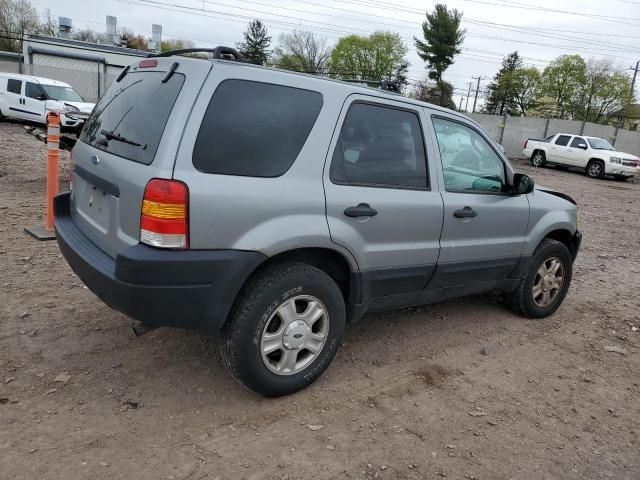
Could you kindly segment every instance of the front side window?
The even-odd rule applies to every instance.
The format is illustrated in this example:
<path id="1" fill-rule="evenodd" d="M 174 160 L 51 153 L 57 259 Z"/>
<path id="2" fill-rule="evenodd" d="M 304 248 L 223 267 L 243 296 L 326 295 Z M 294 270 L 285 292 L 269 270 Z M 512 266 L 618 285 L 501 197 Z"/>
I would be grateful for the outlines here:
<path id="1" fill-rule="evenodd" d="M 322 96 L 319 92 L 266 83 L 233 79 L 224 81 L 218 86 L 208 106 L 197 137 L 193 153 L 193 164 L 200 171 L 206 173 L 258 177 L 276 177 L 284 174 L 291 166 L 301 151 L 322 108 Z"/>
<path id="2" fill-rule="evenodd" d="M 580 145 L 586 146 L 586 143 L 584 139 L 579 137 L 574 137 L 570 145 L 571 148 L 581 148 Z"/>
<path id="3" fill-rule="evenodd" d="M 330 175 L 333 182 L 352 185 L 415 188 L 428 188 L 425 150 L 422 131 L 417 113 L 383 106 L 363 103 L 353 103 L 349 109 L 341 129 L 340 135 L 333 154 Z"/>
<path id="4" fill-rule="evenodd" d="M 487 141 L 475 130 L 460 123 L 439 118 L 433 118 L 442 163 L 446 190 L 451 192 L 478 193 L 502 192 L 506 190 L 505 164 Z"/>
<path id="5" fill-rule="evenodd" d="M 15 94 L 20 95 L 22 91 L 22 82 L 21 80 L 9 79 L 7 82 L 7 92 Z"/>
<path id="6" fill-rule="evenodd" d="M 566 146 L 568 145 L 571 138 L 571 136 L 565 135 L 561 135 L 556 139 L 555 144 L 558 145 L 562 146 Z"/>
<path id="7" fill-rule="evenodd" d="M 43 95 L 44 95 L 40 85 L 31 82 L 27 82 L 26 84 L 25 91 L 26 96 L 30 98 L 37 99 L 41 100 L 44 99 Z"/>

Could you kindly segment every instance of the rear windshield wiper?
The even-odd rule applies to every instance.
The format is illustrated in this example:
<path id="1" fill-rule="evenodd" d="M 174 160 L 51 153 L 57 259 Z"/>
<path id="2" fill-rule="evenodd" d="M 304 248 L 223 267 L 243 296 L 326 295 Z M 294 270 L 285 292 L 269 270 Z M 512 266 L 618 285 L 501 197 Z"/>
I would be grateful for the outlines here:
<path id="1" fill-rule="evenodd" d="M 114 140 L 131 145 L 136 146 L 143 147 L 141 148 L 146 149 L 147 145 L 145 143 L 144 145 L 129 139 L 119 134 L 116 134 L 112 131 L 105 130 L 101 130 L 100 133 L 108 140 Z"/>

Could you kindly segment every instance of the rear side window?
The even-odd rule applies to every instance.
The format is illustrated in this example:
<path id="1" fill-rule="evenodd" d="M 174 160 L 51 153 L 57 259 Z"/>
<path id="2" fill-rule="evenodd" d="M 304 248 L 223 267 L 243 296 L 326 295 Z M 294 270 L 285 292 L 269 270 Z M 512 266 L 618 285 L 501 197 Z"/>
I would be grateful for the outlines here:
<path id="1" fill-rule="evenodd" d="M 218 86 L 208 106 L 197 137 L 193 153 L 193 164 L 199 170 L 206 173 L 258 177 L 276 177 L 285 173 L 291 166 L 300 152 L 319 114 L 322 104 L 322 95 L 318 92 L 271 84 L 242 80 L 225 80 Z"/>
<path id="2" fill-rule="evenodd" d="M 566 135 L 561 135 L 556 139 L 555 144 L 558 145 L 563 146 L 567 146 L 571 137 Z"/>
<path id="3" fill-rule="evenodd" d="M 422 131 L 417 113 L 383 106 L 355 102 L 349 109 L 341 129 L 341 133 L 334 151 L 330 173 L 333 183 L 366 186 L 376 186 L 402 188 L 425 188 L 429 185 L 427 181 L 426 158 Z"/>
<path id="4" fill-rule="evenodd" d="M 22 81 L 13 79 L 9 79 L 7 82 L 7 91 L 10 93 L 18 94 L 19 95 L 21 94 L 22 86 Z"/>
<path id="5" fill-rule="evenodd" d="M 82 130 L 81 141 L 104 151 L 144 164 L 150 164 L 154 158 L 168 119 L 185 80 L 183 74 L 174 74 L 164 84 L 162 80 L 167 72 L 130 72 L 118 83 L 114 83 L 97 104 Z"/>

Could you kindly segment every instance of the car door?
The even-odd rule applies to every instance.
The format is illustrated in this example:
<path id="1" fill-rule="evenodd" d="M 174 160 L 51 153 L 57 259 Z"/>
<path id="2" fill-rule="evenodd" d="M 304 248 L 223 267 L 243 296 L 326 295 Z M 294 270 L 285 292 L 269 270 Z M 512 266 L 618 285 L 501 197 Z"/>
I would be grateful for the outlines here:
<path id="1" fill-rule="evenodd" d="M 34 82 L 26 81 L 24 89 L 25 89 L 23 107 L 30 120 L 41 123 L 46 123 L 46 118 L 45 108 L 46 98 L 44 91 L 40 85 Z"/>
<path id="2" fill-rule="evenodd" d="M 438 151 L 444 186 L 441 190 L 444 205 L 443 228 L 440 242 L 441 248 L 437 269 L 429 288 L 443 288 L 495 281 L 508 276 L 520 259 L 525 247 L 525 239 L 529 217 L 529 203 L 526 195 L 515 196 L 510 194 L 508 185 L 514 171 L 499 154 L 494 145 L 481 128 L 461 118 L 433 112 L 431 118 L 438 144 Z M 454 143 L 459 144 L 457 149 L 447 148 Z"/>
<path id="3" fill-rule="evenodd" d="M 567 149 L 572 137 L 571 135 L 560 135 L 550 144 L 549 151 L 547 156 L 547 160 L 554 163 L 567 164 Z"/>
<path id="4" fill-rule="evenodd" d="M 586 151 L 588 147 L 586 139 L 578 136 L 574 136 L 567 148 L 566 153 L 566 164 L 577 167 L 586 167 L 587 161 L 587 155 Z"/>
<path id="5" fill-rule="evenodd" d="M 432 157 L 434 150 L 423 134 L 426 118 L 421 108 L 403 102 L 363 95 L 351 95 L 345 102 L 332 139 L 324 175 L 327 220 L 332 241 L 349 250 L 357 261 L 363 280 L 363 295 L 366 299 L 422 291 L 433 275 L 437 263 L 443 211 L 443 205 L 432 168 L 428 166 L 427 158 Z"/>
<path id="6" fill-rule="evenodd" d="M 24 82 L 21 80 L 13 78 L 9 78 L 7 81 L 7 89 L 5 95 L 8 112 L 8 116 L 12 118 L 25 119 L 27 115 L 24 113 L 23 100 L 23 86 Z"/>

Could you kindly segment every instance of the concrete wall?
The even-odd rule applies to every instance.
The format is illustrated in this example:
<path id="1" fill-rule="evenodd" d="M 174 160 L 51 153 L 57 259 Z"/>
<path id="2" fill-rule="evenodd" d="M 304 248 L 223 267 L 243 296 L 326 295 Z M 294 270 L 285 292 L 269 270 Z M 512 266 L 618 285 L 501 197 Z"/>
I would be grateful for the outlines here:
<path id="1" fill-rule="evenodd" d="M 616 137 L 616 127 L 586 122 L 583 129 L 583 122 L 574 120 L 546 119 L 523 117 L 509 117 L 504 126 L 504 133 L 501 132 L 503 120 L 501 116 L 474 113 L 468 115 L 482 126 L 497 143 L 501 143 L 505 149 L 506 154 L 511 158 L 521 158 L 524 142 L 529 138 L 541 138 L 559 133 L 580 134 L 603 138 L 612 143 L 618 150 L 640 156 L 640 132 L 619 129 Z"/>

